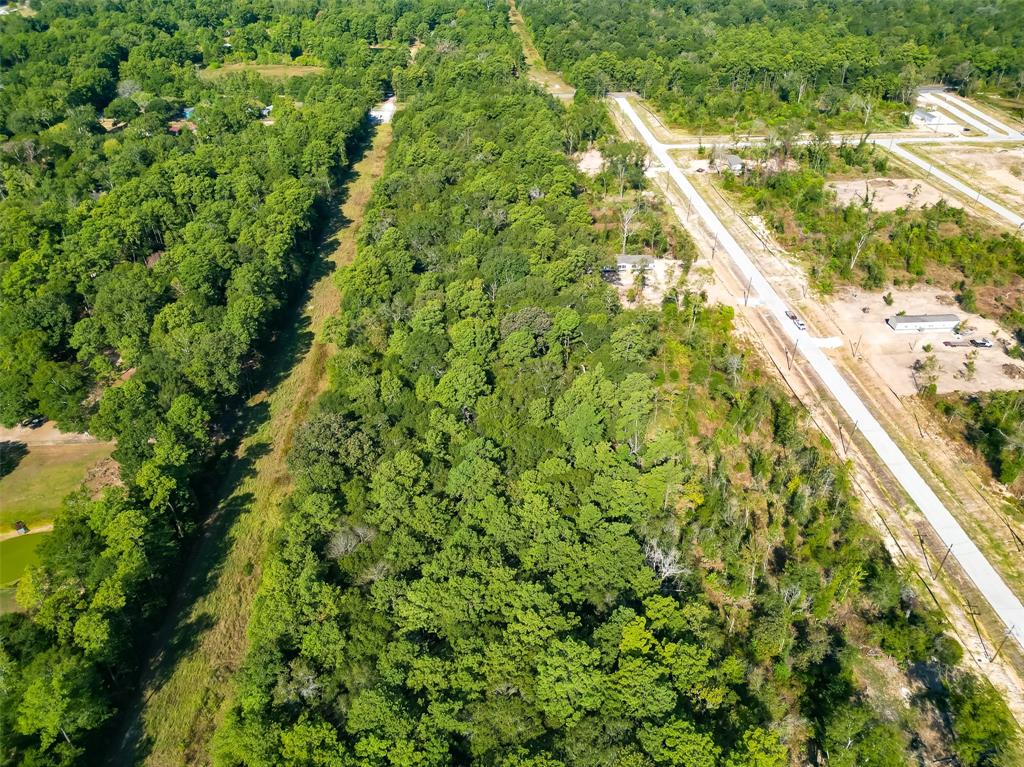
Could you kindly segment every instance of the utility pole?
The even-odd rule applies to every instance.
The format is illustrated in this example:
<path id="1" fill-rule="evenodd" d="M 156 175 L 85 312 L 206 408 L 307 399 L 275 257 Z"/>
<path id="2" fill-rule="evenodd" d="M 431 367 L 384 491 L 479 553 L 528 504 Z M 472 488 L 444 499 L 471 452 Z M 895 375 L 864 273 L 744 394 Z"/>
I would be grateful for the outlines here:
<path id="1" fill-rule="evenodd" d="M 973 625 L 982 648 L 984 655 L 988 654 L 987 648 L 976 619 L 978 613 L 974 610 L 973 606 L 969 600 L 964 600 L 968 609 L 967 613 L 971 617 Z"/>
<path id="2" fill-rule="evenodd" d="M 916 529 L 917 535 L 922 553 L 927 566 L 930 577 L 934 578 L 935 576 L 932 569 L 923 538 L 919 527 Z"/>

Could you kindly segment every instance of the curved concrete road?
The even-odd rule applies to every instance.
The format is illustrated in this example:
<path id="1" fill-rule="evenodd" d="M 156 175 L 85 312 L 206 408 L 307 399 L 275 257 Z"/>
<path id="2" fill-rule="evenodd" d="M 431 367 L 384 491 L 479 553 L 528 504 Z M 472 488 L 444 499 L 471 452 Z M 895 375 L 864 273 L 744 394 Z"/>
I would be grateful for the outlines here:
<path id="1" fill-rule="evenodd" d="M 959 108 L 957 104 L 943 98 L 939 98 L 937 94 L 927 93 L 922 95 L 922 101 L 929 106 L 943 109 L 962 123 L 964 123 L 985 135 L 990 137 L 1002 135 L 994 127 Z"/>
<path id="2" fill-rule="evenodd" d="M 657 140 L 625 97 L 615 97 L 616 103 L 711 232 L 717 236 L 719 244 L 728 253 L 740 274 L 755 290 L 765 308 L 770 312 L 837 401 L 922 513 L 1002 621 L 1010 634 L 1024 649 L 1024 605 L 1005 583 L 989 562 L 827 357 L 805 331 L 799 331 L 785 316 L 786 306 L 775 290 L 678 167 L 666 147 Z"/>
<path id="3" fill-rule="evenodd" d="M 929 174 L 956 190 L 972 201 L 982 205 L 995 213 L 1012 225 L 1019 228 L 1024 224 L 1024 217 L 1010 210 L 1004 206 L 965 184 L 946 172 L 938 168 L 932 163 L 910 152 L 903 147 L 900 141 L 892 139 L 868 139 L 874 143 L 887 149 L 893 154 L 908 162 L 926 170 Z"/>
<path id="4" fill-rule="evenodd" d="M 1021 132 L 1012 128 L 995 117 L 977 108 L 964 99 L 951 93 L 934 91 L 923 95 L 924 98 L 929 100 L 941 107 L 948 107 L 954 114 L 958 112 L 962 119 L 990 135 L 999 135 L 987 130 L 985 126 L 991 126 L 1008 137 L 1022 138 Z M 983 121 L 983 123 L 976 123 L 967 118 L 965 112 Z"/>

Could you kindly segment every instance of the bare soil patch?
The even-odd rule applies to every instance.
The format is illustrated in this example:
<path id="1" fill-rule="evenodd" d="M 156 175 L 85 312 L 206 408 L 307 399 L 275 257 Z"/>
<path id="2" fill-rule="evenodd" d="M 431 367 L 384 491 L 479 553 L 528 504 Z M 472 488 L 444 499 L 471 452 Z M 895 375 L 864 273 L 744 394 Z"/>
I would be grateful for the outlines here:
<path id="1" fill-rule="evenodd" d="M 965 144 L 943 145 L 925 145 L 914 149 L 920 150 L 926 157 L 944 165 L 965 181 L 976 186 L 986 195 L 996 199 L 1017 210 L 1024 210 L 1024 143 L 1017 145 L 975 145 Z"/>
<path id="2" fill-rule="evenodd" d="M 902 289 L 892 289 L 892 305 L 886 305 L 882 292 L 868 291 L 849 287 L 839 290 L 826 304 L 834 321 L 850 347 L 864 359 L 893 392 L 901 396 L 917 394 L 919 381 L 912 370 L 915 362 L 934 355 L 939 367 L 936 385 L 939 393 L 1024 389 L 1024 379 L 1007 374 L 1005 366 L 1013 363 L 1004 350 L 1013 341 L 996 321 L 963 311 L 956 303 L 952 294 L 932 286 L 923 285 Z M 960 340 L 950 332 L 926 332 L 896 333 L 884 321 L 901 311 L 909 315 L 926 314 L 956 314 L 964 321 L 965 331 Z M 947 347 L 944 342 L 988 338 L 994 344 L 990 349 L 968 346 Z M 966 364 L 974 351 L 974 377 L 967 375 Z"/>
<path id="3" fill-rule="evenodd" d="M 592 177 L 597 176 L 604 168 L 604 159 L 600 151 L 595 148 L 591 148 L 586 151 L 578 155 L 577 162 L 578 169 L 585 174 Z"/>
<path id="4" fill-rule="evenodd" d="M 686 266 L 681 260 L 666 258 L 651 258 L 649 266 L 644 270 L 626 270 L 615 275 L 612 281 L 616 288 L 623 304 L 627 306 L 637 306 L 642 305 L 659 306 L 667 293 L 673 288 L 679 285 L 681 279 L 686 276 Z"/>
<path id="5" fill-rule="evenodd" d="M 920 208 L 926 205 L 933 205 L 942 200 L 951 206 L 962 207 L 955 197 L 945 194 L 928 182 L 910 178 L 890 178 L 885 177 L 860 180 L 838 181 L 829 181 L 825 186 L 834 192 L 838 203 L 843 206 L 869 203 L 876 211 L 888 212 L 903 208 Z"/>

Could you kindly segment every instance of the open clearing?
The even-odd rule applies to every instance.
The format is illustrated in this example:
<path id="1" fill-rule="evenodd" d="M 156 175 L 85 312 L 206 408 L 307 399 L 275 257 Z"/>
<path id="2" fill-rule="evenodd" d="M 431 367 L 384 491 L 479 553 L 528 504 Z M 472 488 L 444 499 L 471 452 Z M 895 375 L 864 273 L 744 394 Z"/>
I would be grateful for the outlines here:
<path id="1" fill-rule="evenodd" d="M 956 303 L 953 295 L 934 286 L 920 285 L 912 288 L 891 290 L 893 302 L 890 307 L 884 302 L 883 293 L 847 287 L 841 289 L 825 303 L 839 331 L 857 353 L 898 396 L 911 395 L 917 392 L 912 365 L 932 353 L 941 367 L 937 384 L 939 393 L 1024 389 L 1024 365 L 1006 354 L 1000 342 L 1011 343 L 1011 338 L 995 321 L 965 312 Z M 955 314 L 964 320 L 967 328 L 964 339 L 988 338 L 993 341 L 993 348 L 947 347 L 943 342 L 955 340 L 952 332 L 925 332 L 895 333 L 884 320 L 900 311 L 910 314 Z M 963 375 L 968 355 L 976 350 L 976 374 L 968 381 Z M 1009 365 L 1021 371 L 1009 376 L 1003 367 Z"/>
<path id="2" fill-rule="evenodd" d="M 627 306 L 660 306 L 666 294 L 672 289 L 679 286 L 681 279 L 686 276 L 686 264 L 675 258 L 652 258 L 644 271 L 642 291 L 637 283 L 637 278 L 640 274 L 639 270 L 629 269 L 613 274 L 610 280 L 615 287 L 623 304 Z"/>
<path id="3" fill-rule="evenodd" d="M 322 73 L 325 68 L 318 66 L 283 64 L 261 64 L 249 62 L 227 64 L 216 67 L 210 67 L 200 70 L 199 75 L 200 79 L 211 81 L 226 77 L 232 73 L 243 72 L 251 72 L 259 75 L 267 79 L 277 79 L 277 80 Z"/>
<path id="4" fill-rule="evenodd" d="M 31 528 L 50 521 L 67 495 L 77 489 L 86 478 L 91 468 L 108 458 L 113 448 L 113 444 L 96 442 L 72 443 L 63 444 L 30 444 L 13 471 L 0 479 L 0 532 L 6 532 L 13 529 L 15 521 L 22 520 Z"/>
<path id="5" fill-rule="evenodd" d="M 962 207 L 961 203 L 951 194 L 944 193 L 928 182 L 910 178 L 896 178 L 884 177 L 864 180 L 830 181 L 825 186 L 836 194 L 837 201 L 840 205 L 863 204 L 866 198 L 873 209 L 882 212 L 888 212 L 903 208 L 918 208 L 928 205 L 933 205 L 942 200 L 954 207 Z"/>
<path id="6" fill-rule="evenodd" d="M 27 566 L 35 561 L 35 553 L 36 549 L 49 533 L 37 533 L 10 538 L 0 542 L 0 588 L 10 588 L 19 578 Z"/>
<path id="7" fill-rule="evenodd" d="M 592 147 L 581 153 L 577 157 L 577 166 L 580 171 L 586 175 L 593 177 L 598 175 L 603 171 L 605 164 L 604 158 L 599 150 Z"/>
<path id="8" fill-rule="evenodd" d="M 913 152 L 941 165 L 964 181 L 981 187 L 986 195 L 994 198 L 1015 210 L 1024 210 L 1024 145 L 921 144 L 913 147 Z"/>
<path id="9" fill-rule="evenodd" d="M 216 505 L 182 575 L 182 587 L 167 610 L 168 620 L 154 639 L 149 666 L 143 669 L 138 703 L 128 711 L 110 761 L 115 764 L 179 765 L 209 763 L 209 742 L 232 694 L 231 681 L 247 652 L 247 628 L 252 602 L 261 578 L 261 565 L 280 520 L 280 506 L 292 489 L 285 461 L 295 432 L 325 384 L 326 363 L 333 349 L 321 336 L 325 320 L 336 313 L 341 299 L 334 283 L 333 270 L 350 262 L 355 253 L 357 230 L 371 196 L 373 184 L 382 173 L 392 133 L 391 125 L 379 125 L 370 147 L 356 165 L 343 202 L 323 244 L 306 304 L 298 308 L 293 322 L 273 346 L 277 356 L 268 363 L 270 379 L 277 382 L 247 402 L 245 434 L 216 494 Z"/>

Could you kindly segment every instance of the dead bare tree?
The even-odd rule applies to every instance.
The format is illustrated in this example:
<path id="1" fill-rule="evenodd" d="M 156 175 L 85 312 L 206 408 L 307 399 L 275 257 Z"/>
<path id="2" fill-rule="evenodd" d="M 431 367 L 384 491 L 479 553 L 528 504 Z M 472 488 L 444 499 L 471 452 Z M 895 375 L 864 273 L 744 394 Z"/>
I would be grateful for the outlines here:
<path id="1" fill-rule="evenodd" d="M 636 232 L 639 227 L 639 223 L 637 219 L 641 209 L 638 201 L 631 205 L 625 205 L 620 209 L 621 219 L 621 231 L 622 235 L 621 246 L 621 255 L 625 257 L 628 239 L 631 235 Z"/>
<path id="2" fill-rule="evenodd" d="M 687 572 L 686 568 L 679 562 L 680 554 L 675 548 L 663 549 L 656 540 L 648 540 L 644 545 L 643 550 L 644 556 L 648 564 L 662 581 L 674 579 Z"/>

